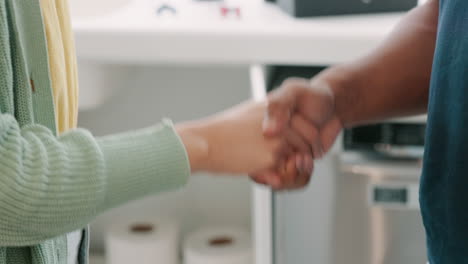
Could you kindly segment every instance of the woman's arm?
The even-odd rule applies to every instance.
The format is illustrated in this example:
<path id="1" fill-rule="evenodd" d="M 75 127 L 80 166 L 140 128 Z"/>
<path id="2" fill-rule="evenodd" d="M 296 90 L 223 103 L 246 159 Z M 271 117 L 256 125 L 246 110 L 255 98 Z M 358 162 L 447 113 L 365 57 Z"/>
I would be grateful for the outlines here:
<path id="1" fill-rule="evenodd" d="M 146 195 L 176 188 L 186 183 L 190 172 L 187 157 L 184 147 L 169 121 L 165 121 L 155 126 L 145 129 L 96 139 L 87 131 L 78 129 L 57 137 L 48 129 L 39 125 L 30 125 L 20 128 L 12 115 L 2 114 L 0 120 L 0 246 L 20 246 L 31 245 L 85 226 L 99 213 L 128 201 L 142 197 Z"/>
<path id="2" fill-rule="evenodd" d="M 170 121 L 165 121 L 155 126 L 140 130 L 99 138 L 94 138 L 87 130 L 77 129 L 57 137 L 47 128 L 39 125 L 30 125 L 20 128 L 14 117 L 7 114 L 0 114 L 0 246 L 23 246 L 35 244 L 47 239 L 84 227 L 98 214 L 108 209 L 147 195 L 169 190 L 182 186 L 187 182 L 191 165 L 193 171 L 209 171 L 247 173 L 264 168 L 273 166 L 281 154 L 283 144 L 281 139 L 266 139 L 262 136 L 261 123 L 265 109 L 265 103 L 246 103 L 228 111 L 200 121 L 180 124 L 175 129 Z"/>

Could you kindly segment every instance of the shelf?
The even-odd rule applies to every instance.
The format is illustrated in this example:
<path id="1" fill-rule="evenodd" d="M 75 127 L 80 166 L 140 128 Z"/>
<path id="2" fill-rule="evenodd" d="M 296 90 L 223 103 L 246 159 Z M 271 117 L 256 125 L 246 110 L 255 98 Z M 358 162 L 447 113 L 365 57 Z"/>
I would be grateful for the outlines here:
<path id="1" fill-rule="evenodd" d="M 330 65 L 353 59 L 373 49 L 391 30 L 401 16 L 400 13 L 376 15 L 341 16 L 306 19 L 295 19 L 284 13 L 275 6 L 264 1 L 244 0 L 233 0 L 228 3 L 233 6 L 240 7 L 242 11 L 241 18 L 223 18 L 220 13 L 220 4 L 215 1 L 204 1 L 182 0 L 176 1 L 177 15 L 166 15 L 158 17 L 155 12 L 162 2 L 145 0 L 134 0 L 112 11 L 100 16 L 90 16 L 76 15 L 73 19 L 73 26 L 76 37 L 78 57 L 82 58 L 107 62 L 124 63 L 243 64 Z"/>
<path id="2" fill-rule="evenodd" d="M 419 179 L 422 171 L 422 162 L 413 160 L 398 160 L 378 159 L 363 155 L 359 153 L 347 152 L 340 154 L 341 171 L 345 173 L 354 174 L 383 177 L 390 177 L 402 179 Z"/>
<path id="3" fill-rule="evenodd" d="M 80 60 L 80 74 L 82 82 L 80 110 L 94 109 L 101 104 L 112 94 L 112 90 L 103 90 L 106 86 L 100 83 L 109 81 L 103 78 L 108 71 L 96 64 L 221 64 L 225 65 L 236 64 L 246 65 L 259 64 L 306 65 L 329 65 L 351 60 L 367 52 L 376 46 L 394 26 L 402 14 L 367 15 L 330 17 L 307 19 L 295 19 L 284 13 L 272 4 L 257 0 L 229 0 L 230 5 L 242 7 L 241 19 L 221 17 L 220 3 L 216 1 L 177 0 L 173 2 L 178 12 L 176 16 L 168 15 L 157 17 L 156 10 L 164 1 L 148 0 L 100 0 L 98 5 L 94 0 L 71 0 L 72 18 L 78 56 Z"/>

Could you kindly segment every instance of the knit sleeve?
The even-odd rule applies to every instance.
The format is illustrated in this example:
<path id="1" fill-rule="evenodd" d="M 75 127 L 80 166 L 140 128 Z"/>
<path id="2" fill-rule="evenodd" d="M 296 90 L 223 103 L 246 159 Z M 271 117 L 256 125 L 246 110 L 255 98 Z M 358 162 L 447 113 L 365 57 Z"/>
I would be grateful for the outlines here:
<path id="1" fill-rule="evenodd" d="M 3 113 L 0 117 L 0 246 L 23 246 L 37 244 L 44 240 L 84 227 L 97 215 L 105 210 L 144 196 L 179 187 L 186 183 L 190 171 L 188 158 L 184 148 L 170 121 L 164 121 L 158 125 L 141 130 L 95 139 L 88 131 L 79 129 L 69 132 L 57 137 L 46 128 L 39 125 L 30 125 L 20 128 L 13 116 Z"/>

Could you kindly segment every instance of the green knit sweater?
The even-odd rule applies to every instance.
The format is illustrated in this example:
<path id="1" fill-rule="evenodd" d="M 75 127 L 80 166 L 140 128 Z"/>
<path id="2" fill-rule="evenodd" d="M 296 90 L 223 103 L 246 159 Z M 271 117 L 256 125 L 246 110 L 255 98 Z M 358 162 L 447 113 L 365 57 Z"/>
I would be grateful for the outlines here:
<path id="1" fill-rule="evenodd" d="M 186 152 L 170 121 L 165 121 L 147 129 L 95 139 L 87 130 L 78 129 L 59 136 L 56 135 L 55 118 L 48 64 L 48 57 L 43 24 L 38 0 L 0 0 L 0 264 L 34 263 L 51 264 L 67 264 L 66 233 L 85 227 L 98 214 L 108 209 L 143 196 L 179 187 L 186 183 L 190 170 Z"/>

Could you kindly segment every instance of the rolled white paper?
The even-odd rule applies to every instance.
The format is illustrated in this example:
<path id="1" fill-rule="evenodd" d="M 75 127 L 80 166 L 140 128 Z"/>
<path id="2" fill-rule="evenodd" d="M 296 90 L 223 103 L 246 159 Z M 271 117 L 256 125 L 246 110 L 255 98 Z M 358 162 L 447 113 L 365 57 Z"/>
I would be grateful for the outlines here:
<path id="1" fill-rule="evenodd" d="M 201 229 L 191 234 L 185 239 L 183 248 L 184 254 L 184 264 L 252 264 L 252 260 L 253 258 L 250 234 L 244 230 L 237 228 L 231 228 L 209 228 Z"/>
<path id="2" fill-rule="evenodd" d="M 146 220 L 142 221 L 126 221 L 113 225 L 109 230 L 106 237 L 106 258 L 108 264 L 130 264 L 134 263 L 143 264 L 180 264 L 179 247 L 178 243 L 179 233 L 179 229 L 178 225 L 169 221 L 157 220 Z"/>

